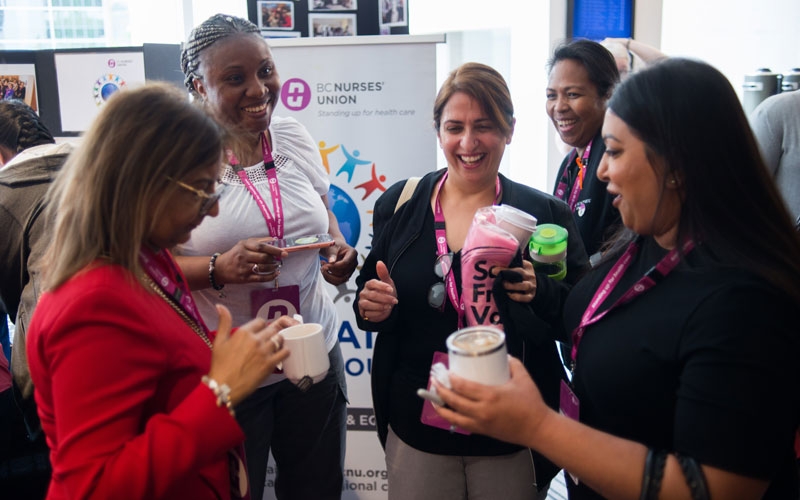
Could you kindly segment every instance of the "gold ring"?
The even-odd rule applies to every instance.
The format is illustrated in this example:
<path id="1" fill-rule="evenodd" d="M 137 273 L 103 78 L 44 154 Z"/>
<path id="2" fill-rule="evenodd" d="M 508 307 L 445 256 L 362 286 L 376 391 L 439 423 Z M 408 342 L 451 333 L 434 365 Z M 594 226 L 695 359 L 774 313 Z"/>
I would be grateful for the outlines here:
<path id="1" fill-rule="evenodd" d="M 275 352 L 279 351 L 282 348 L 282 344 L 279 338 L 283 338 L 279 335 L 281 334 L 277 334 L 270 337 L 270 341 L 272 342 L 275 347 Z"/>
<path id="2" fill-rule="evenodd" d="M 363 320 L 368 321 L 369 321 L 369 318 L 365 315 L 362 316 Z"/>

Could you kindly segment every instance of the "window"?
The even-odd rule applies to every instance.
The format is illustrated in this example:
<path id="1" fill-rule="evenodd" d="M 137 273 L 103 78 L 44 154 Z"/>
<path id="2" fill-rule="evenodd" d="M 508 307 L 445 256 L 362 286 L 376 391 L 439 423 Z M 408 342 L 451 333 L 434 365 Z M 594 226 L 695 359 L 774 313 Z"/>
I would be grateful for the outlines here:
<path id="1" fill-rule="evenodd" d="M 122 24 L 118 20 L 128 18 L 128 0 L 0 0 L 0 49 L 14 50 L 49 49 L 75 47 L 87 47 L 117 45 L 127 45 L 131 43 L 129 22 Z M 113 39 L 106 35 L 117 31 L 116 35 Z"/>

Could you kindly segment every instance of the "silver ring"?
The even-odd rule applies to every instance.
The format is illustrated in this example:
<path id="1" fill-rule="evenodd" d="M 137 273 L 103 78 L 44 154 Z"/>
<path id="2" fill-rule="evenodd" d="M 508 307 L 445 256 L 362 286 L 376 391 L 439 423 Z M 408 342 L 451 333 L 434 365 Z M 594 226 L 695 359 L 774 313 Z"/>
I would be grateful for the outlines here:
<path id="1" fill-rule="evenodd" d="M 266 275 L 271 275 L 275 273 L 275 271 L 267 271 L 263 272 L 259 270 L 258 264 L 254 264 L 252 268 L 252 272 L 257 275 L 265 276 Z"/>
<path id="2" fill-rule="evenodd" d="M 281 334 L 277 334 L 270 337 L 270 341 L 272 342 L 275 347 L 275 352 L 279 351 L 282 347 L 282 343 L 280 339 L 282 339 Z"/>

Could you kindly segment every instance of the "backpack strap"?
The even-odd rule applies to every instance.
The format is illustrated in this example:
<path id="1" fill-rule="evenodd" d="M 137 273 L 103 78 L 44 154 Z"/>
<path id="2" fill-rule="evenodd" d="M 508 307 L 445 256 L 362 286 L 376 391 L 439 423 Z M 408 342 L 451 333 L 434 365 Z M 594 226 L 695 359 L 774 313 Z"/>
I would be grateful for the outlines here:
<path id="1" fill-rule="evenodd" d="M 419 177 L 412 177 L 408 178 L 400 195 L 394 210 L 395 214 L 399 210 L 401 206 L 405 204 L 412 196 L 421 178 Z"/>

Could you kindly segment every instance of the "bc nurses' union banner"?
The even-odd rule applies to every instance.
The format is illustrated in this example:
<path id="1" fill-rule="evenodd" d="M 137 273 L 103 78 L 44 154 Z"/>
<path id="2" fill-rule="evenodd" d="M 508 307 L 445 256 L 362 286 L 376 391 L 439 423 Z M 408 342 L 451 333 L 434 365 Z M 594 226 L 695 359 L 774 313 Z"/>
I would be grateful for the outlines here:
<path id="1" fill-rule="evenodd" d="M 412 176 L 419 176 L 436 168 L 437 154 L 436 136 L 432 126 L 432 110 L 436 92 L 436 43 L 445 41 L 443 36 L 377 36 L 368 37 L 280 40 L 269 40 L 282 83 L 280 102 L 275 111 L 277 116 L 292 116 L 305 126 L 318 145 L 324 167 L 328 171 L 331 185 L 328 197 L 345 238 L 359 252 L 359 268 L 370 249 L 372 234 L 372 212 L 375 201 L 392 184 Z M 329 288 L 339 315 L 338 336 L 343 352 L 349 395 L 347 449 L 342 499 L 386 499 L 387 483 L 384 456 L 375 431 L 370 385 L 372 350 L 376 333 L 358 330 L 352 308 L 355 295 L 355 276 L 349 283 Z M 273 499 L 274 463 L 271 459 L 265 498 Z"/>

